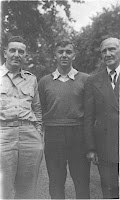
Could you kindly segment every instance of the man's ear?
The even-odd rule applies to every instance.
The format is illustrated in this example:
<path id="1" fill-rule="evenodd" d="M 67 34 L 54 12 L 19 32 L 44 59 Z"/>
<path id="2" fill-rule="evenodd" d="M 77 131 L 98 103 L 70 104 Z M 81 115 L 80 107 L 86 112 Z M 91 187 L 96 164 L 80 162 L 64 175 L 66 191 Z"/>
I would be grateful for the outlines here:
<path id="1" fill-rule="evenodd" d="M 54 54 L 54 58 L 56 61 L 57 58 L 55 52 Z"/>
<path id="2" fill-rule="evenodd" d="M 30 58 L 29 57 L 28 53 L 26 53 L 25 56 L 26 59 Z"/>
<path id="3" fill-rule="evenodd" d="M 24 57 L 24 61 L 27 62 L 28 62 L 28 58 L 29 58 L 28 54 L 26 53 Z"/>
<path id="4" fill-rule="evenodd" d="M 72 59 L 73 60 L 74 60 L 76 56 L 75 53 Z"/>
<path id="5" fill-rule="evenodd" d="M 4 51 L 4 58 L 6 58 L 6 48 Z"/>

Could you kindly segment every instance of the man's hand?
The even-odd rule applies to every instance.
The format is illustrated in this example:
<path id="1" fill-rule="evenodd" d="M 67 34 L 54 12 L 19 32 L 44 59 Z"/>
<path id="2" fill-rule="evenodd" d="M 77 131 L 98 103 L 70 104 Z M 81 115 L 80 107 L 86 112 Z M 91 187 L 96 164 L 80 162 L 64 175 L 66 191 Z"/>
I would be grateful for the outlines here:
<path id="1" fill-rule="evenodd" d="M 88 160 L 93 162 L 93 164 L 97 165 L 98 163 L 98 157 L 96 153 L 94 152 L 90 152 L 88 153 L 87 154 L 87 158 Z"/>
<path id="2" fill-rule="evenodd" d="M 44 145 L 44 131 L 40 129 L 37 129 L 37 130 L 39 133 L 41 137 L 42 142 Z"/>

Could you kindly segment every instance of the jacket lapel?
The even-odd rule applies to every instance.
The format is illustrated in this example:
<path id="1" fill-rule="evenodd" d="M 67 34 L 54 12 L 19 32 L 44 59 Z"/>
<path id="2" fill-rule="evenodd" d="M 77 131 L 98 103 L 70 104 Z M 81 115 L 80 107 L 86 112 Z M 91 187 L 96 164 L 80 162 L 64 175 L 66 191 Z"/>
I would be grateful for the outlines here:
<path id="1" fill-rule="evenodd" d="M 120 86 L 119 88 L 120 82 L 120 78 L 118 76 L 118 79 L 116 83 L 116 85 L 114 89 L 114 92 L 116 96 L 117 101 L 119 102 L 119 92 Z"/>
<path id="2" fill-rule="evenodd" d="M 100 73 L 99 74 L 97 77 L 96 82 L 95 80 L 95 85 L 103 97 L 103 98 L 117 110 L 119 110 L 119 104 L 117 100 L 116 96 L 111 84 L 110 79 L 106 70 L 105 70 Z"/>

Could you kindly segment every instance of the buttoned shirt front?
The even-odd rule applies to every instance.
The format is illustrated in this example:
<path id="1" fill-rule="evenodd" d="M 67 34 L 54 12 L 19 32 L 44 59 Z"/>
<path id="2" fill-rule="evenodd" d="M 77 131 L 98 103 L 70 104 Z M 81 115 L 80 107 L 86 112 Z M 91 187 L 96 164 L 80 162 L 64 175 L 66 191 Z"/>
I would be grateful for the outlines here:
<path id="1" fill-rule="evenodd" d="M 75 75 L 79 72 L 77 70 L 72 67 L 70 71 L 67 75 L 61 75 L 58 70 L 59 69 L 54 70 L 56 71 L 52 73 L 53 77 L 53 80 L 56 80 L 57 79 L 63 82 L 65 82 L 69 80 L 70 79 L 75 80 Z"/>
<path id="2" fill-rule="evenodd" d="M 116 83 L 118 78 L 119 77 L 120 71 L 120 64 L 115 70 L 117 74 L 116 77 Z M 114 74 L 112 75 L 110 75 L 111 70 L 112 71 L 111 69 L 107 67 L 108 76 L 109 74 L 112 78 L 113 80 Z M 112 81 L 111 83 L 113 90 L 115 87 L 114 83 Z"/>
<path id="3" fill-rule="evenodd" d="M 41 107 L 39 99 L 38 89 L 36 77 L 34 75 L 27 71 L 21 69 L 21 70 L 15 77 L 9 72 L 4 63 L 0 68 L 0 120 L 8 121 L 11 120 L 15 120 L 19 119 L 20 120 L 28 120 L 32 122 L 35 122 L 36 127 L 40 129 L 41 129 L 42 121 L 42 116 Z"/>

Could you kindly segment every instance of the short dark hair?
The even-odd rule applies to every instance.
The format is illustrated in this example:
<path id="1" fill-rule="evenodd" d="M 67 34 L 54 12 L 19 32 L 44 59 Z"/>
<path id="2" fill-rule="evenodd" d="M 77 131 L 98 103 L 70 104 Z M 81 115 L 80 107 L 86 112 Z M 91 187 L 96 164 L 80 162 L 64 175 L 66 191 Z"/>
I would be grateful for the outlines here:
<path id="1" fill-rule="evenodd" d="M 74 47 L 75 47 L 72 41 L 68 39 L 61 39 L 63 40 L 58 40 L 55 44 L 55 49 L 60 46 L 63 47 L 64 47 L 70 44 Z"/>
<path id="2" fill-rule="evenodd" d="M 18 42 L 22 43 L 26 45 L 26 43 L 25 39 L 22 38 L 24 37 L 18 36 L 13 36 L 9 38 L 8 39 L 8 44 L 11 42 Z"/>

